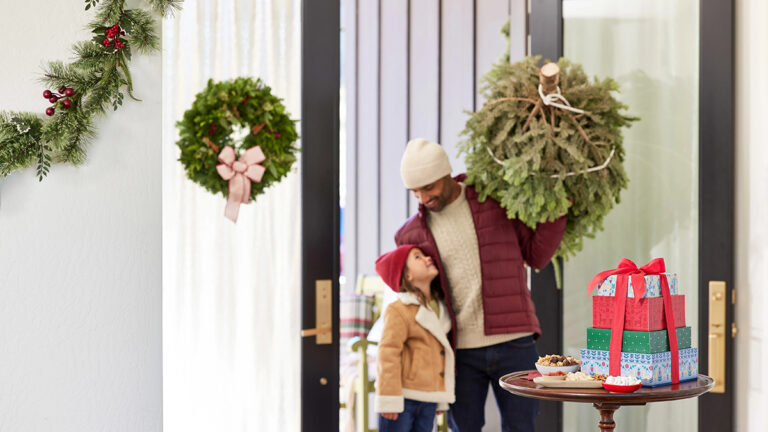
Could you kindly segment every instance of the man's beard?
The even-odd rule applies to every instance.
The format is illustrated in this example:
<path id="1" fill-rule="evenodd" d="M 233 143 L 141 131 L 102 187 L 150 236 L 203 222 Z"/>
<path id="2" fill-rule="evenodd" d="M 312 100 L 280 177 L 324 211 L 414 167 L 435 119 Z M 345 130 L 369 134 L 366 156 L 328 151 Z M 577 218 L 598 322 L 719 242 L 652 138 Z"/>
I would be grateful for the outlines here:
<path id="1" fill-rule="evenodd" d="M 447 180 L 441 194 L 435 198 L 437 205 L 436 209 L 430 209 L 430 211 L 440 212 L 447 206 L 453 194 L 453 184 L 448 180 Z"/>

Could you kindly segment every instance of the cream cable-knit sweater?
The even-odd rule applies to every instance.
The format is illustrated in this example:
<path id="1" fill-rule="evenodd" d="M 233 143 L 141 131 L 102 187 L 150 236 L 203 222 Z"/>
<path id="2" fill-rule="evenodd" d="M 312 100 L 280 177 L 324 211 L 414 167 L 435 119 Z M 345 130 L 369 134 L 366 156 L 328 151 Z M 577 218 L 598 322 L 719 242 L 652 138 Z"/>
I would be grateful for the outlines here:
<path id="1" fill-rule="evenodd" d="M 477 236 L 469 204 L 466 199 L 464 183 L 460 183 L 462 190 L 459 197 L 439 212 L 429 212 L 427 222 L 436 242 L 444 270 L 450 284 L 451 302 L 456 315 L 457 327 L 457 348 L 461 349 L 485 347 L 533 334 L 529 333 L 515 333 L 485 336 L 484 327 L 484 317 L 482 299 L 482 277 Z"/>

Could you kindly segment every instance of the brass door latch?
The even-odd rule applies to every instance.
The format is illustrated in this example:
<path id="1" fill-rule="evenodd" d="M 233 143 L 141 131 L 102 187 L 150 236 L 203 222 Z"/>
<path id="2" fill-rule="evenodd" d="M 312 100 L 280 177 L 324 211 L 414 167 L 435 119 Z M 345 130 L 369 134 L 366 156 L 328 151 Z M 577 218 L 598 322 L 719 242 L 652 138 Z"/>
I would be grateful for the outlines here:
<path id="1" fill-rule="evenodd" d="M 726 389 L 725 387 L 726 357 L 726 345 L 725 341 L 726 331 L 726 283 L 723 281 L 709 281 L 709 304 L 708 349 L 708 364 L 709 368 L 708 373 L 715 381 L 712 393 L 724 393 Z M 733 337 L 735 327 L 732 325 L 731 333 Z"/>
<path id="2" fill-rule="evenodd" d="M 316 336 L 316 343 L 319 345 L 332 343 L 332 295 L 332 280 L 315 280 L 316 296 L 316 316 L 315 328 L 302 330 L 301 337 Z"/>

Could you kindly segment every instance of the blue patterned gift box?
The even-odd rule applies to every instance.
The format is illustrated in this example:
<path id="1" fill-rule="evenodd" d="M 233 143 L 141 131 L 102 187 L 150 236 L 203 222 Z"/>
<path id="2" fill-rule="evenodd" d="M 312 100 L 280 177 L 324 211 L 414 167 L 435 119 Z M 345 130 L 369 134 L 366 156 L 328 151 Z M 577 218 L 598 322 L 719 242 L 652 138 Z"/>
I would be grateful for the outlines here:
<path id="1" fill-rule="evenodd" d="M 671 384 L 671 351 L 653 354 L 633 353 L 621 352 L 621 364 L 622 376 L 633 376 L 642 381 L 642 386 L 653 387 Z M 609 375 L 609 351 L 581 349 L 582 372 L 592 374 Z M 696 379 L 698 375 L 698 355 L 697 348 L 679 349 L 679 378 L 680 382 Z"/>
<path id="2" fill-rule="evenodd" d="M 660 275 L 648 275 L 643 278 L 645 278 L 646 292 L 641 298 L 648 298 L 661 297 Z M 597 296 L 615 296 L 617 275 L 611 275 L 597 289 Z M 667 277 L 671 295 L 679 294 L 678 290 L 677 275 L 673 273 L 664 273 Z M 634 298 L 632 283 L 632 279 L 628 277 L 628 288 L 627 297 Z"/>

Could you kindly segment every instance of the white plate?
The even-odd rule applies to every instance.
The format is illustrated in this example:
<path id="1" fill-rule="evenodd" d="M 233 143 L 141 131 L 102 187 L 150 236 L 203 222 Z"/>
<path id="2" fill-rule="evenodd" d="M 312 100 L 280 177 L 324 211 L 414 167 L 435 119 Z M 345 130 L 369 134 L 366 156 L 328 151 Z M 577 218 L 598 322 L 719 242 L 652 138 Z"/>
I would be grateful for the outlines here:
<path id="1" fill-rule="evenodd" d="M 537 377 L 533 379 L 534 383 L 547 387 L 560 388 L 602 388 L 602 381 L 598 380 L 588 381 L 585 380 L 581 381 L 565 381 L 564 377 L 559 377 L 543 376 L 541 377 Z M 558 378 L 560 379 L 553 379 Z"/>

